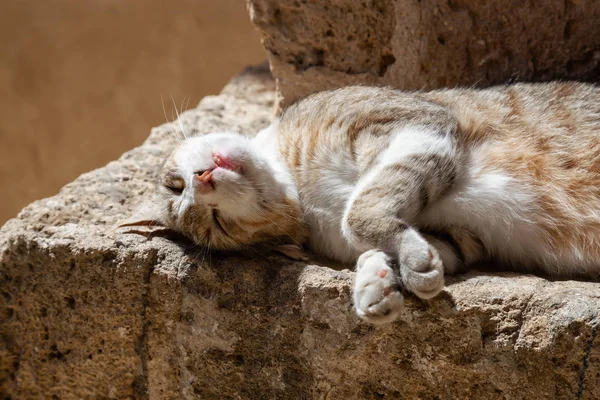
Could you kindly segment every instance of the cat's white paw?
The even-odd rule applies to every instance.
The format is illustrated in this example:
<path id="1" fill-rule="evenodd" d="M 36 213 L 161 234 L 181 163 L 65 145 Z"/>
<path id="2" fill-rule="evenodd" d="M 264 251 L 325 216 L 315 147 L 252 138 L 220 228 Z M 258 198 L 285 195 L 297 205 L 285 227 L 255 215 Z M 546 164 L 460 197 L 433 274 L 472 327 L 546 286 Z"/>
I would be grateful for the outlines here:
<path id="1" fill-rule="evenodd" d="M 357 262 L 357 269 L 354 287 L 354 304 L 358 316 L 368 322 L 375 324 L 384 324 L 394 321 L 398 316 L 403 305 L 403 297 L 400 291 L 396 272 L 392 269 L 389 257 L 384 252 L 376 250 L 369 250 L 361 255 Z"/>
<path id="2" fill-rule="evenodd" d="M 415 231 L 411 232 L 405 232 L 408 234 L 403 238 L 400 248 L 398 260 L 400 267 L 400 274 L 402 283 L 404 287 L 421 298 L 425 299 L 429 299 L 435 296 L 441 292 L 444 286 L 444 270 L 442 261 L 436 249 L 431 245 Z"/>

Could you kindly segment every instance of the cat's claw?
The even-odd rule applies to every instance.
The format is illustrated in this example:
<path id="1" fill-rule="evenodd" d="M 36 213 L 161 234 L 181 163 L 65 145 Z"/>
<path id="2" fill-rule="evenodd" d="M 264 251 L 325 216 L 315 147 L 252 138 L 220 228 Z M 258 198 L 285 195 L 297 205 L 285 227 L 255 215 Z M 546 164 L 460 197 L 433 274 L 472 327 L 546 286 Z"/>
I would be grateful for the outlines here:
<path id="1" fill-rule="evenodd" d="M 401 281 L 404 287 L 421 298 L 425 299 L 429 299 L 435 296 L 441 292 L 444 286 L 444 271 L 443 264 L 436 249 L 432 246 L 416 232 L 412 233 L 408 232 L 408 236 L 404 238 L 400 247 L 398 260 L 400 265 L 400 271 Z"/>
<path id="2" fill-rule="evenodd" d="M 361 255 L 357 262 L 357 269 L 354 288 L 354 304 L 358 316 L 364 320 L 373 324 L 384 324 L 394 321 L 398 316 L 403 306 L 403 297 L 400 291 L 397 274 L 392 268 L 389 256 L 383 252 L 378 250 L 369 250 Z"/>

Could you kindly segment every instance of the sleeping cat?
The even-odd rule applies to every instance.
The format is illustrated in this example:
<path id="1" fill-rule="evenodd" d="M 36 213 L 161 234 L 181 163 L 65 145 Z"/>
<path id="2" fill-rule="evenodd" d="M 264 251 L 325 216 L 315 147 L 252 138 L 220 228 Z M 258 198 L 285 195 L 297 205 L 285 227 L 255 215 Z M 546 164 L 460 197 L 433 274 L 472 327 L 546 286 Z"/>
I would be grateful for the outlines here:
<path id="1" fill-rule="evenodd" d="M 157 195 L 123 226 L 157 224 L 176 230 L 200 245 L 216 249 L 235 249 L 261 242 L 271 242 L 291 257 L 302 257 L 299 245 L 307 241 L 313 251 L 346 263 L 356 263 L 354 302 L 359 317 L 376 324 L 394 321 L 402 306 L 401 286 L 427 300 L 443 290 L 445 273 L 454 274 L 477 262 L 490 261 L 527 271 L 534 270 L 557 276 L 600 276 L 600 88 L 580 83 L 549 83 L 503 86 L 482 90 L 458 89 L 408 93 L 388 88 L 356 86 L 313 94 L 289 107 L 276 122 L 252 139 L 236 133 L 214 133 L 185 140 L 165 162 Z"/>

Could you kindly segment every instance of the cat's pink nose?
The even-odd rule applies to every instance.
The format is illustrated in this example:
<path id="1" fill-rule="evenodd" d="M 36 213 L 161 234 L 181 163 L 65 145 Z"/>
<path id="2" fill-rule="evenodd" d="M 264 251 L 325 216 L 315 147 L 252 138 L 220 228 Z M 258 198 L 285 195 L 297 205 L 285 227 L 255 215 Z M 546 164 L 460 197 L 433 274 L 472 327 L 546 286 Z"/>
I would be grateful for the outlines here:
<path id="1" fill-rule="evenodd" d="M 200 193 L 206 193 L 211 191 L 214 190 L 214 182 L 212 178 L 212 170 L 206 170 L 208 171 L 204 171 L 201 173 L 196 173 L 195 176 L 199 184 L 198 189 Z"/>

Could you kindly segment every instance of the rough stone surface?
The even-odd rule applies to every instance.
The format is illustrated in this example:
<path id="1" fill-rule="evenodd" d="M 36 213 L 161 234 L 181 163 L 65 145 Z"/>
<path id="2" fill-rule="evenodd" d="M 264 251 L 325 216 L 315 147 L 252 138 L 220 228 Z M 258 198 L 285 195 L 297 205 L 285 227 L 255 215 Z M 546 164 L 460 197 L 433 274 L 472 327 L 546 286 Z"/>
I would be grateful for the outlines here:
<path id="1" fill-rule="evenodd" d="M 600 344 L 597 338 L 600 284 L 571 281 L 550 281 L 527 275 L 474 272 L 451 279 L 443 295 L 427 303 L 408 296 L 405 314 L 396 323 L 377 329 L 356 318 L 350 300 L 352 272 L 323 262 L 298 263 L 270 254 L 209 254 L 186 243 L 158 236 L 123 235 L 111 228 L 149 196 L 160 162 L 174 144 L 175 123 L 154 129 L 145 143 L 103 168 L 83 175 L 62 189 L 57 196 L 32 203 L 0 230 L 0 391 L 4 398 L 127 398 L 154 399 L 206 398 L 300 398 L 515 399 L 600 399 Z M 275 94 L 272 80 L 264 68 L 252 69 L 234 79 L 219 96 L 205 98 L 196 109 L 185 113 L 181 120 L 193 134 L 219 129 L 256 132 L 272 118 Z"/>
<path id="2" fill-rule="evenodd" d="M 261 33 L 284 105 L 315 91 L 359 83 L 390 85 L 407 90 L 426 89 L 459 85 L 475 85 L 484 86 L 514 80 L 586 79 L 597 80 L 600 76 L 600 0 L 550 0 L 538 2 L 505 0 L 485 1 L 463 0 L 342 0 L 320 1 L 292 0 L 247 0 L 252 20 Z"/>

